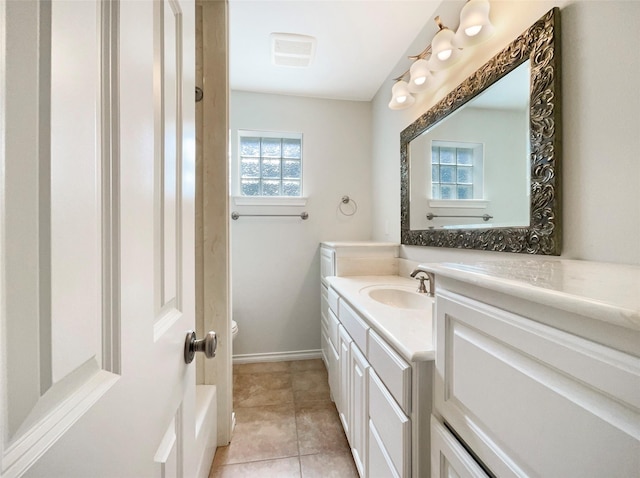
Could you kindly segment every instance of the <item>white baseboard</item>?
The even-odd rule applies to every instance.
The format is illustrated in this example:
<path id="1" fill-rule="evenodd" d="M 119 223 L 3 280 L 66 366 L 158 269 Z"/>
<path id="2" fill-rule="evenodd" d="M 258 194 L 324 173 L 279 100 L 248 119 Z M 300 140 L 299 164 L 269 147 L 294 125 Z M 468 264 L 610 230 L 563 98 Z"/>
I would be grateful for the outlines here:
<path id="1" fill-rule="evenodd" d="M 251 354 L 233 355 L 233 364 L 241 364 L 265 362 L 290 361 L 297 360 L 304 360 L 322 358 L 321 349 L 315 350 L 296 351 L 286 352 L 269 353 L 255 354 Z"/>

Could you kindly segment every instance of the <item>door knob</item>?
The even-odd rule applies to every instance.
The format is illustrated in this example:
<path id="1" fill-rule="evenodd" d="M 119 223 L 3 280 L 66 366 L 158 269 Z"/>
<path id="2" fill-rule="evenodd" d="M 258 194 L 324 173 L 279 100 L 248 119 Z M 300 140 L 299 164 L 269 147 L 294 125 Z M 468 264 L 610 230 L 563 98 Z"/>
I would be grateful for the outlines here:
<path id="1" fill-rule="evenodd" d="M 196 352 L 203 352 L 206 358 L 214 358 L 217 346 L 217 337 L 215 331 L 209 331 L 203 339 L 196 339 L 196 333 L 192 330 L 187 332 L 185 341 L 184 354 L 185 363 L 188 364 L 192 362 Z"/>

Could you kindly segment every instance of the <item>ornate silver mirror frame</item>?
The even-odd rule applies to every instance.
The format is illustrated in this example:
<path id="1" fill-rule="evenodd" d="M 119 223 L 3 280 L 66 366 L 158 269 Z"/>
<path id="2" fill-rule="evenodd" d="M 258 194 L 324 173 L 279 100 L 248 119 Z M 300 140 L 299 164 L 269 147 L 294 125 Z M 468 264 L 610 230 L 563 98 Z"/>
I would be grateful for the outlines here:
<path id="1" fill-rule="evenodd" d="M 401 243 L 410 245 L 457 248 L 551 255 L 560 255 L 561 245 L 560 210 L 561 101 L 560 94 L 560 47 L 559 8 L 553 8 L 527 30 L 427 112 L 401 132 Z M 530 91 L 530 225 L 526 227 L 410 230 L 409 168 L 409 143 L 415 138 L 463 105 L 528 59 L 531 66 Z"/>

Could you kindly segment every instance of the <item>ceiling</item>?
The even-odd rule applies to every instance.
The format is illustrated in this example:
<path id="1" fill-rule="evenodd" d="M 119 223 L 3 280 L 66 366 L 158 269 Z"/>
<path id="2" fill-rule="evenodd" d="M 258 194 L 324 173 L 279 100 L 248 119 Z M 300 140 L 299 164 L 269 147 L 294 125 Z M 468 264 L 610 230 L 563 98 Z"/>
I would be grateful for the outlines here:
<path id="1" fill-rule="evenodd" d="M 325 98 L 367 101 L 372 99 L 423 27 L 432 18 L 442 0 L 229 0 L 230 87 L 234 90 Z M 314 36 L 317 41 L 315 58 L 308 68 L 296 68 L 271 65 L 270 34 L 275 32 Z"/>

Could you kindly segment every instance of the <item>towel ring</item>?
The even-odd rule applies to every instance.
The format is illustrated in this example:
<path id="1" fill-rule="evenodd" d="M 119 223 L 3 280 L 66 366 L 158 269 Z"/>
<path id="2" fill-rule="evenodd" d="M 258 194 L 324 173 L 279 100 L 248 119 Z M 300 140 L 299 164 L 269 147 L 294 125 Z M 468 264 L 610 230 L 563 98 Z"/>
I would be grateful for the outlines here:
<path id="1" fill-rule="evenodd" d="M 358 208 L 356 201 L 351 198 L 347 195 L 346 195 L 341 198 L 341 202 L 339 204 L 339 209 L 342 214 L 346 216 L 352 216 L 357 212 Z M 349 212 L 345 212 L 344 208 L 348 203 L 353 203 L 353 211 Z"/>

